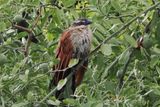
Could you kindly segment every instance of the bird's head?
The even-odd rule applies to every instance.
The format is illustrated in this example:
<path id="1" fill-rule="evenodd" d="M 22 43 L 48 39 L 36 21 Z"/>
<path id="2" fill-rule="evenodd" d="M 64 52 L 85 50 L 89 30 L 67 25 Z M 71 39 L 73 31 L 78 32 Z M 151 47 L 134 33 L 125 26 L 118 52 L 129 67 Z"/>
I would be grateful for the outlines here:
<path id="1" fill-rule="evenodd" d="M 92 23 L 90 20 L 86 19 L 79 19 L 73 22 L 73 26 L 77 26 L 84 25 L 86 26 Z"/>

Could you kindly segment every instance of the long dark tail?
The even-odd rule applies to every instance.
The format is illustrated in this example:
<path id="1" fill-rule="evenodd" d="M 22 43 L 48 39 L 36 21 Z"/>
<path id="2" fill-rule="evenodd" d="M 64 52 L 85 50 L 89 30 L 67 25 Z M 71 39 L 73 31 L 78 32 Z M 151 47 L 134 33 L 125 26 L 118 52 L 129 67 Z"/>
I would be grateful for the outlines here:
<path id="1" fill-rule="evenodd" d="M 76 65 L 72 68 L 68 69 L 64 72 L 60 71 L 62 72 L 59 72 L 55 73 L 55 74 L 52 80 L 51 80 L 49 88 L 51 89 L 53 86 L 54 85 L 55 87 L 58 83 L 57 82 L 57 76 L 58 78 L 59 76 L 58 81 L 61 79 L 63 79 L 69 75 L 70 75 L 71 72 L 74 72 L 68 80 L 68 82 L 66 84 L 61 90 L 57 91 L 56 90 L 55 97 L 61 100 L 65 98 L 72 97 L 69 95 L 73 95 L 77 86 L 80 85 L 81 81 L 82 82 L 84 74 L 87 68 L 88 64 L 88 60 L 87 60 L 83 62 L 82 66 L 81 66 L 77 69 L 74 68 L 78 67 Z M 72 70 L 76 70 L 75 72 Z M 77 65 L 81 62 L 80 60 L 79 63 Z"/>
<path id="2" fill-rule="evenodd" d="M 76 72 L 75 72 L 73 76 L 74 76 L 73 79 L 74 77 L 73 83 L 75 84 L 72 84 L 72 88 L 73 92 L 75 91 L 76 87 L 80 85 L 82 81 L 86 70 L 88 65 L 88 59 L 84 61 L 82 65 L 83 66 L 80 66 Z M 78 64 L 82 61 L 80 60 Z"/>
<path id="3" fill-rule="evenodd" d="M 53 78 L 50 83 L 49 85 L 49 89 L 53 88 L 53 84 L 54 85 L 56 86 L 60 80 L 65 78 L 64 74 L 65 74 L 66 71 L 64 69 L 68 67 L 70 59 L 71 59 L 71 55 L 67 55 L 63 54 L 62 56 L 60 53 L 59 58 L 60 56 L 60 60 L 59 64 L 53 66 L 53 70 L 54 74 Z"/>

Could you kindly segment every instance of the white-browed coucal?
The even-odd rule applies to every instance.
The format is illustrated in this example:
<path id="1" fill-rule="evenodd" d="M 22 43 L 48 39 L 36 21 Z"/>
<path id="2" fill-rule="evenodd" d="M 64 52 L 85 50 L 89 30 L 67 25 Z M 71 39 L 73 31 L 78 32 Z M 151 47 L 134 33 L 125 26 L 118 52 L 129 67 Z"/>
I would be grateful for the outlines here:
<path id="1" fill-rule="evenodd" d="M 92 32 L 88 26 L 92 22 L 86 19 L 79 19 L 75 21 L 74 21 L 72 25 L 62 33 L 59 43 L 56 53 L 56 58 L 58 58 L 59 62 L 58 64 L 53 66 L 54 75 L 52 80 L 51 81 L 49 88 L 52 88 L 53 84 L 55 86 L 57 86 L 59 81 L 64 78 L 71 73 L 71 72 L 67 70 L 62 70 L 66 68 L 67 68 L 69 64 L 71 59 L 77 59 L 80 61 L 86 59 L 87 59 L 88 56 L 90 51 L 91 45 Z M 85 60 L 81 66 L 76 70 L 72 77 L 72 84 L 71 82 L 72 93 L 69 94 L 73 94 L 77 86 L 81 83 L 86 69 L 88 65 L 88 60 Z M 59 99 L 64 98 L 61 94 L 65 91 L 63 87 L 61 90 L 57 91 L 56 90 L 55 97 Z"/>

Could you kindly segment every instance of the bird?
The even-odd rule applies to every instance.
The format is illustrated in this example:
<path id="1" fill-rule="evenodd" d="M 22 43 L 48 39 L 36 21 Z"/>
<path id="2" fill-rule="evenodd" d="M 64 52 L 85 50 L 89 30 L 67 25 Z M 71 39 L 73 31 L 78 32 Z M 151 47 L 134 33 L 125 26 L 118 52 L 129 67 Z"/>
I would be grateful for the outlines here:
<path id="1" fill-rule="evenodd" d="M 21 27 L 26 28 L 28 29 L 29 27 L 29 22 L 26 20 L 30 20 L 31 18 L 28 12 L 24 11 L 19 15 L 16 15 L 13 20 L 13 24 L 17 25 Z M 36 43 L 38 43 L 39 42 L 37 38 L 36 38 L 34 34 L 30 35 L 31 36 L 30 40 L 31 38 L 31 42 Z M 27 32 L 23 30 L 24 29 L 16 28 L 17 30 L 17 34 L 21 33 L 22 32 Z M 27 34 L 24 38 L 27 39 L 28 37 L 28 36 Z M 19 39 L 23 40 L 23 38 L 21 38 Z"/>
<path id="2" fill-rule="evenodd" d="M 71 90 L 72 90 L 70 94 L 69 92 L 69 97 L 74 94 L 76 87 L 78 87 L 81 83 L 83 79 L 84 75 L 88 65 L 88 56 L 90 52 L 91 47 L 92 33 L 92 32 L 89 26 L 92 22 L 89 20 L 85 18 L 81 19 L 74 20 L 70 27 L 65 30 L 64 31 L 61 35 L 56 53 L 56 57 L 59 61 L 59 63 L 55 65 L 53 65 L 53 70 L 54 72 L 52 80 L 51 80 L 49 85 L 49 89 L 52 89 L 53 86 L 57 86 L 59 81 L 62 79 L 66 78 L 72 71 L 68 70 L 63 70 L 67 68 L 68 68 L 69 64 L 72 59 L 76 59 L 80 62 L 85 59 L 80 67 L 77 69 L 76 70 L 72 77 Z M 55 97 L 58 99 L 63 99 L 65 98 L 62 93 L 65 91 L 65 85 L 61 90 L 57 90 L 55 93 Z M 63 71 L 60 71 L 61 70 Z"/>
<path id="3" fill-rule="evenodd" d="M 17 21 L 17 25 L 22 27 L 27 28 L 29 27 L 29 23 L 24 19 L 21 19 L 18 23 Z M 32 34 L 31 37 L 31 41 L 34 43 L 38 43 L 38 39 L 35 37 L 36 36 Z M 19 33 L 24 32 L 24 30 L 18 29 L 17 30 L 18 35 Z M 26 40 L 28 37 L 28 35 L 26 35 L 25 38 Z M 22 39 L 22 38 L 21 37 L 21 39 Z"/>

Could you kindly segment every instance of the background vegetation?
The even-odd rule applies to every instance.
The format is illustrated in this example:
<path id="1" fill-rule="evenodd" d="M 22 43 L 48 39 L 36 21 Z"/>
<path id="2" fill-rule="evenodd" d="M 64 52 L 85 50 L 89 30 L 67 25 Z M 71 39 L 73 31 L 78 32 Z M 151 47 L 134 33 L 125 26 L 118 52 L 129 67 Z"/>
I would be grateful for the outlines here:
<path id="1" fill-rule="evenodd" d="M 156 107 L 160 106 L 160 25 L 160 1 L 152 0 L 40 0 L 0 0 L 0 107 L 32 107 L 34 106 L 47 107 L 47 104 L 51 104 L 59 106 L 62 103 L 49 94 L 48 85 L 51 77 L 50 74 L 52 66 L 57 62 L 55 58 L 55 51 L 58 39 L 63 31 L 65 29 L 76 19 L 85 17 L 93 21 L 93 24 L 90 26 L 94 35 L 92 45 L 92 53 L 91 51 L 89 66 L 82 84 L 77 89 L 75 95 L 78 99 L 65 99 L 64 102 L 67 105 L 77 107 Z M 16 24 L 18 24 L 21 20 L 25 20 L 29 24 L 27 29 L 22 29 L 26 32 L 18 32 Z M 28 36 L 30 37 L 34 35 L 38 39 L 39 43 L 31 43 L 31 39 L 29 39 L 25 42 L 21 42 L 21 38 Z"/>

